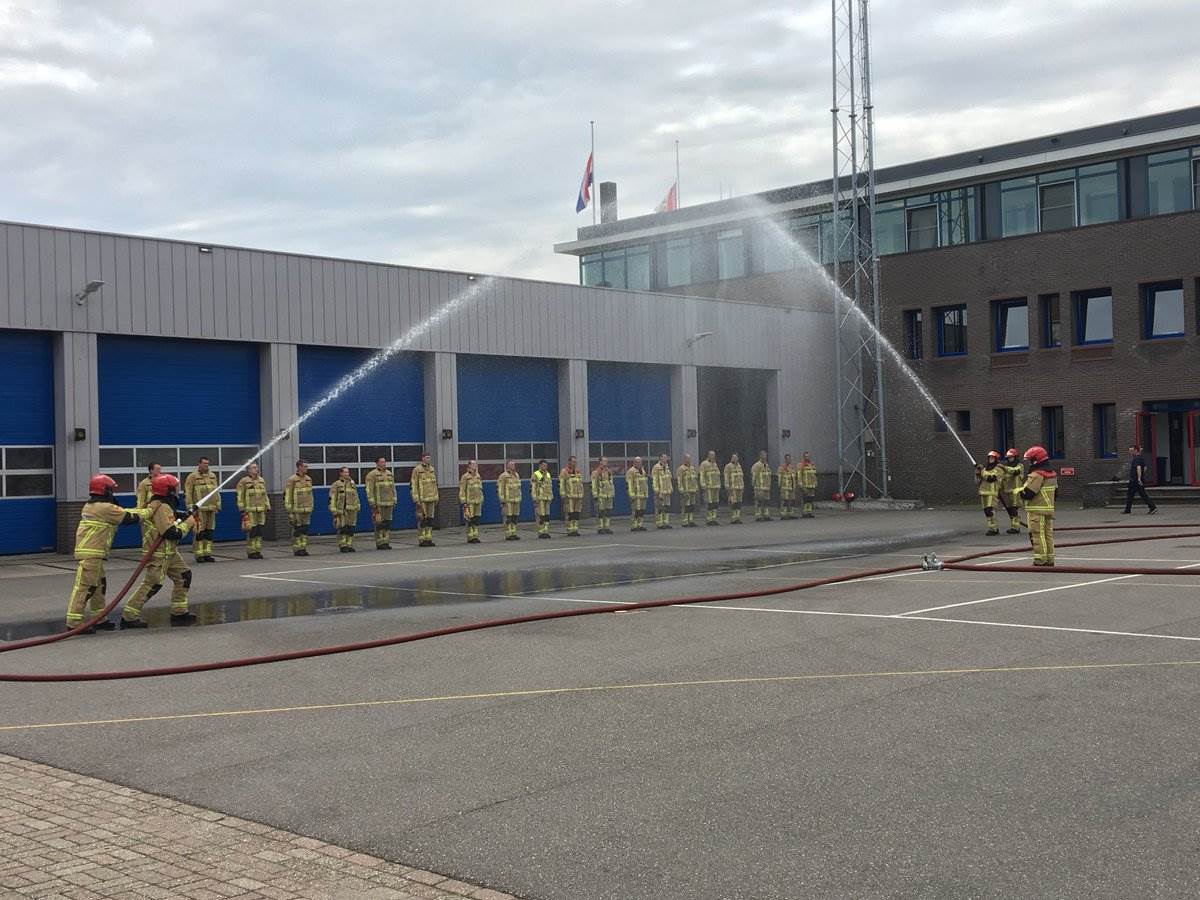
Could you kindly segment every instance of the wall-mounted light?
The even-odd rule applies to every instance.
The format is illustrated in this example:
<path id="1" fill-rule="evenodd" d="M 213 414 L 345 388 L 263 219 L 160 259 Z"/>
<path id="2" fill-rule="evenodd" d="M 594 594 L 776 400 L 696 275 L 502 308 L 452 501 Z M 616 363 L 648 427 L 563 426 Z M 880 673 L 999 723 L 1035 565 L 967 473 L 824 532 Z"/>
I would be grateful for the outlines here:
<path id="1" fill-rule="evenodd" d="M 102 280 L 90 280 L 83 288 L 74 295 L 77 305 L 83 305 L 86 299 L 89 295 L 98 291 L 106 283 Z"/>
<path id="2" fill-rule="evenodd" d="M 442 429 L 441 434 L 441 438 L 444 440 L 449 440 L 453 438 L 453 433 L 452 429 Z"/>
<path id="3" fill-rule="evenodd" d="M 86 440 L 86 429 L 81 427 L 75 427 L 73 430 L 73 440 L 77 442 L 81 442 Z"/>
<path id="4" fill-rule="evenodd" d="M 791 430 L 786 428 L 782 430 L 782 438 L 787 439 L 791 437 Z"/>
<path id="5" fill-rule="evenodd" d="M 575 428 L 574 435 L 575 439 L 583 439 L 585 436 L 585 430 L 581 428 Z"/>
<path id="6" fill-rule="evenodd" d="M 697 438 L 697 429 L 693 428 L 686 429 L 686 434 L 687 438 Z"/>
<path id="7" fill-rule="evenodd" d="M 699 341 L 713 335 L 713 332 L 709 331 L 710 332 L 702 332 L 694 335 L 686 340 L 686 346 L 690 348 Z"/>
<path id="8" fill-rule="evenodd" d="M 213 248 L 208 246 L 198 246 L 198 252 L 202 254 L 213 254 Z"/>

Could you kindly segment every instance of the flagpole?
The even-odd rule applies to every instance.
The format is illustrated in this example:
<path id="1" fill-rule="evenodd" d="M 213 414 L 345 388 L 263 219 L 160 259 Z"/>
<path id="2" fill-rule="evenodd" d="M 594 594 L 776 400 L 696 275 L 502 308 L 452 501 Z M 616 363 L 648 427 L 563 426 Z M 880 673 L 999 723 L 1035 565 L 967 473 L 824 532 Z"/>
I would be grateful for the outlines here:
<path id="1" fill-rule="evenodd" d="M 681 206 L 680 181 L 679 147 L 679 140 L 676 138 L 675 143 L 676 169 L 676 205 Z"/>
<path id="2" fill-rule="evenodd" d="M 597 225 L 597 212 L 596 208 L 599 201 L 599 184 L 595 177 L 595 159 L 594 161 L 595 149 L 594 120 L 590 120 L 591 138 L 592 179 L 592 189 L 594 193 L 592 200 L 593 221 L 593 225 Z"/>

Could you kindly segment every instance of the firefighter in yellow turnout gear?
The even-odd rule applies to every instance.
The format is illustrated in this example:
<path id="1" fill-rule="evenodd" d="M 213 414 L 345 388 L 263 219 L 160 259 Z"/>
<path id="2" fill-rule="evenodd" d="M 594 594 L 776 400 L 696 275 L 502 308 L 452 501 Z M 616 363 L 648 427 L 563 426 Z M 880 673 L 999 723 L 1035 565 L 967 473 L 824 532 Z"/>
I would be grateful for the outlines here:
<path id="1" fill-rule="evenodd" d="M 675 479 L 679 490 L 681 510 L 682 526 L 686 528 L 695 527 L 694 511 L 699 489 L 699 476 L 696 468 L 692 463 L 690 454 L 685 453 L 682 462 L 675 472 Z"/>
<path id="2" fill-rule="evenodd" d="M 247 474 L 238 482 L 236 492 L 237 506 L 242 515 L 242 527 L 247 536 L 247 554 L 249 559 L 262 559 L 262 535 L 267 513 L 271 508 L 267 485 L 259 473 L 259 469 L 257 463 L 251 463 L 246 467 Z"/>
<path id="3" fill-rule="evenodd" d="M 356 484 L 353 479 L 349 467 L 342 467 L 339 471 L 339 478 L 330 486 L 328 508 L 332 514 L 334 530 L 338 537 L 339 552 L 346 553 L 356 552 L 354 545 L 354 539 L 358 515 L 361 508 L 361 503 Z"/>
<path id="4" fill-rule="evenodd" d="M 193 550 L 196 563 L 216 562 L 212 555 L 217 513 L 221 510 L 221 498 L 218 490 L 219 482 L 216 474 L 210 471 L 210 459 L 202 456 L 198 460 L 196 469 L 186 477 L 184 487 L 185 507 L 194 511 L 197 521 L 193 539 Z"/>
<path id="5" fill-rule="evenodd" d="M 656 527 L 660 529 L 671 529 L 670 513 L 674 487 L 672 472 L 667 454 L 661 454 L 658 461 L 652 469 L 651 478 L 655 501 Z"/>
<path id="6" fill-rule="evenodd" d="M 755 521 L 771 521 L 770 511 L 773 475 L 768 459 L 767 451 L 761 450 L 758 459 L 751 468 L 751 480 L 755 501 Z"/>
<path id="7" fill-rule="evenodd" d="M 798 478 L 797 468 L 793 465 L 791 454 L 785 454 L 784 461 L 777 470 L 777 475 L 779 483 L 780 503 L 780 517 L 784 520 L 790 520 L 795 519 L 795 501 Z"/>
<path id="8" fill-rule="evenodd" d="M 982 465 L 976 464 L 975 473 L 981 505 L 987 520 L 987 530 L 986 534 L 990 536 L 999 534 L 999 527 L 995 515 L 994 507 L 1006 473 L 1004 468 L 1000 463 L 1000 456 L 997 451 L 993 450 L 988 453 L 986 463 Z"/>
<path id="9" fill-rule="evenodd" d="M 173 584 L 170 606 L 170 625 L 175 626 L 187 626 L 196 622 L 196 616 L 188 611 L 188 595 L 192 579 L 191 570 L 187 568 L 178 552 L 178 543 L 194 526 L 195 518 L 190 514 L 180 522 L 176 521 L 175 502 L 180 482 L 174 475 L 160 474 L 152 480 L 152 494 L 148 507 L 151 515 L 145 520 L 150 524 L 151 544 L 161 536 L 161 540 L 146 566 L 142 583 L 124 605 L 120 626 L 123 629 L 147 628 L 146 623 L 141 618 L 141 612 L 147 600 L 160 590 L 165 579 L 169 578 Z"/>
<path id="10" fill-rule="evenodd" d="M 596 468 L 592 471 L 591 489 L 598 525 L 597 534 L 613 534 L 611 527 L 611 517 L 615 495 L 615 484 L 606 457 L 601 457 Z"/>
<path id="11" fill-rule="evenodd" d="M 517 532 L 523 493 L 522 480 L 514 460 L 507 460 L 505 471 L 501 473 L 497 480 L 497 488 L 505 529 L 505 540 L 510 541 L 520 540 L 520 536 Z"/>
<path id="12" fill-rule="evenodd" d="M 633 459 L 625 472 L 627 491 L 630 504 L 631 516 L 631 531 L 636 532 L 646 531 L 643 523 L 648 494 L 648 480 L 643 469 L 643 462 L 640 456 Z"/>
<path id="13" fill-rule="evenodd" d="M 150 462 L 147 467 L 148 475 L 137 484 L 135 491 L 135 508 L 146 508 L 152 495 L 152 484 L 154 477 L 162 473 L 162 465 L 157 462 Z M 147 521 L 143 520 L 141 524 L 142 547 L 143 553 L 147 550 L 152 540 L 149 536 L 150 529 Z"/>
<path id="14" fill-rule="evenodd" d="M 547 460 L 541 460 L 531 477 L 531 491 L 538 527 L 538 539 L 550 539 L 550 509 L 553 498 L 553 479 Z"/>
<path id="15" fill-rule="evenodd" d="M 431 463 L 431 454 L 423 453 L 419 464 L 413 470 L 410 482 L 410 488 L 418 525 L 418 547 L 434 547 L 433 531 L 439 494 L 436 472 Z"/>
<path id="16" fill-rule="evenodd" d="M 478 464 L 474 459 L 467 463 L 467 468 L 460 478 L 458 499 L 462 509 L 463 520 L 466 526 L 467 543 L 480 543 L 479 532 L 480 517 L 483 500 L 482 480 L 478 470 Z"/>
<path id="17" fill-rule="evenodd" d="M 284 505 L 292 531 L 292 544 L 294 556 L 305 557 L 309 555 L 307 550 L 311 519 L 314 507 L 313 484 L 312 478 L 307 474 L 308 464 L 302 460 L 297 462 L 295 474 L 289 477 L 285 484 L 284 495 Z"/>
<path id="18" fill-rule="evenodd" d="M 1035 566 L 1055 566 L 1054 551 L 1053 523 L 1057 482 L 1056 473 L 1050 466 L 1047 452 L 1042 446 L 1033 446 L 1026 451 L 1024 458 L 1031 468 L 1020 491 L 1026 512 Z"/>
<path id="19" fill-rule="evenodd" d="M 560 497 L 563 508 L 563 514 L 566 521 L 566 533 L 568 537 L 579 536 L 579 522 L 582 510 L 584 491 L 584 484 L 582 474 L 578 467 L 576 456 L 570 456 L 565 467 L 560 471 L 559 482 Z"/>
<path id="20" fill-rule="evenodd" d="M 745 493 L 744 472 L 739 460 L 738 454 L 734 453 L 724 468 L 723 475 L 724 485 L 731 513 L 730 524 L 741 524 L 741 507 Z"/>
<path id="21" fill-rule="evenodd" d="M 706 510 L 706 526 L 719 526 L 718 516 L 720 497 L 720 492 L 722 484 L 721 470 L 714 449 L 707 452 L 706 459 L 700 463 L 698 470 L 700 488 L 702 492 Z"/>
<path id="22" fill-rule="evenodd" d="M 106 604 L 106 586 L 105 566 L 117 528 L 122 525 L 144 522 L 153 512 L 146 508 L 125 509 L 116 503 L 113 494 L 117 482 L 105 475 L 98 474 L 89 479 L 89 501 L 84 504 L 76 534 L 74 556 L 77 561 L 77 573 L 66 614 L 67 629 L 79 626 L 86 616 L 91 619 L 101 612 Z M 114 630 L 117 624 L 106 620 L 97 622 L 82 633 L 94 633 L 98 630 Z"/>
<path id="23" fill-rule="evenodd" d="M 802 518 L 814 518 L 814 499 L 818 483 L 816 467 L 806 450 L 797 469 L 798 487 L 802 500 Z"/>
<path id="24" fill-rule="evenodd" d="M 365 480 L 367 500 L 372 512 L 372 519 L 377 550 L 391 549 L 390 534 L 397 497 L 394 476 L 389 468 L 385 457 L 377 457 L 375 467 L 367 475 Z"/>
<path id="25" fill-rule="evenodd" d="M 1002 466 L 1005 472 L 1005 476 L 1001 484 L 1000 497 L 1010 518 L 1010 523 L 1007 534 L 1020 534 L 1020 525 L 1019 510 L 1021 503 L 1021 491 L 1025 476 L 1018 452 L 1015 448 L 1009 448 L 1006 453 Z"/>

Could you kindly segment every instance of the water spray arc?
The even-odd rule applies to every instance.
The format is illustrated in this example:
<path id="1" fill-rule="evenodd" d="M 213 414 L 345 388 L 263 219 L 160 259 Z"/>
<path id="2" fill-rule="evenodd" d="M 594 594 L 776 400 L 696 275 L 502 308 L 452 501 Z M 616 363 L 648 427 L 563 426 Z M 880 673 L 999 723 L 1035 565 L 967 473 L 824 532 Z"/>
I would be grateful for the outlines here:
<path id="1" fill-rule="evenodd" d="M 873 114 L 869 52 L 869 0 L 832 0 L 832 122 L 833 152 L 832 202 L 832 266 L 835 295 L 835 363 L 838 404 L 837 414 L 838 484 L 840 492 L 858 486 L 863 494 L 890 495 L 887 455 L 882 371 L 879 340 L 880 309 L 879 264 L 875 240 L 875 182 L 873 144 Z M 864 331 L 854 313 L 863 311 L 869 302 L 873 327 Z M 853 311 L 840 303 L 838 294 L 848 297 Z"/>

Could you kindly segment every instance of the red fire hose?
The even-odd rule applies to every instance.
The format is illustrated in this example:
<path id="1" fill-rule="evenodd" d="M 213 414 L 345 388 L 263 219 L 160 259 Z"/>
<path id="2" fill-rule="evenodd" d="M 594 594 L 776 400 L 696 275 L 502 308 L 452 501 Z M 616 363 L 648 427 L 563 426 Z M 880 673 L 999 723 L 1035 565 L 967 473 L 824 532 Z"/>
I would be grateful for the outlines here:
<path id="1" fill-rule="evenodd" d="M 30 674 L 0 672 L 0 682 L 77 682 L 128 679 L 193 673 L 252 666 L 345 653 L 415 642 L 440 637 L 533 622 L 680 605 L 748 599 L 801 591 L 816 587 L 920 569 L 920 565 L 914 564 L 867 570 L 776 587 L 737 592 L 681 597 L 535 614 L 463 624 L 445 628 L 378 639 L 260 656 L 165 667 L 95 672 Z M 57 641 L 78 633 L 111 612 L 149 560 L 150 549 L 130 578 L 101 614 L 68 632 L 14 643 L 0 648 L 0 653 Z M 944 564 L 945 568 L 986 571 L 1046 572 L 1044 568 L 1012 566 L 964 566 L 965 561 L 1002 554 L 1028 552 L 1029 547 L 1023 546 L 978 552 L 958 557 Z M 1072 566 L 1055 568 L 1056 572 L 1099 574 L 1149 574 L 1200 575 L 1200 568 L 1191 570 L 1128 567 L 1116 568 Z M 1200 537 L 1200 531 L 1144 537 L 1097 540 L 1060 543 L 1059 548 L 1179 538 Z M 1064 528 L 1058 531 L 1180 527 L 1179 525 L 1116 526 L 1083 526 Z"/>

